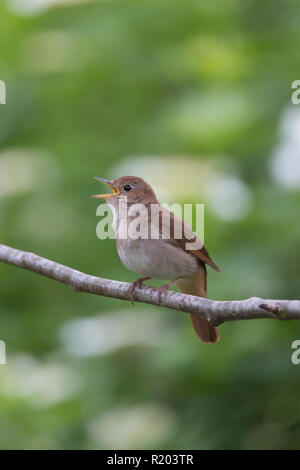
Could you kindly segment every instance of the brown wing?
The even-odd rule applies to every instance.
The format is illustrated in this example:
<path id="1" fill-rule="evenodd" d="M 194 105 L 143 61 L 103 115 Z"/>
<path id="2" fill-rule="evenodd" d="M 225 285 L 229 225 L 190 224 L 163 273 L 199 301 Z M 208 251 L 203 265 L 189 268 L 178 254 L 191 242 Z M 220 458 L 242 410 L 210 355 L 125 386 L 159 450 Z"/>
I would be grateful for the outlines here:
<path id="1" fill-rule="evenodd" d="M 217 271 L 220 272 L 220 270 L 211 258 L 203 243 L 194 233 L 189 225 L 185 223 L 177 217 L 171 212 L 167 211 L 168 210 L 162 207 L 162 213 L 168 214 L 170 217 L 170 237 L 169 242 L 178 246 L 184 250 L 195 256 L 200 261 L 210 266 Z M 161 235 L 163 231 L 164 218 L 160 218 L 159 223 L 159 231 Z M 175 235 L 180 233 L 179 237 Z M 192 246 L 194 244 L 195 248 L 194 250 Z"/>
<path id="2" fill-rule="evenodd" d="M 220 270 L 219 268 L 214 262 L 211 258 L 207 250 L 204 245 L 203 245 L 202 249 L 198 250 L 190 250 L 190 252 L 200 260 L 207 264 L 217 271 L 220 272 Z"/>

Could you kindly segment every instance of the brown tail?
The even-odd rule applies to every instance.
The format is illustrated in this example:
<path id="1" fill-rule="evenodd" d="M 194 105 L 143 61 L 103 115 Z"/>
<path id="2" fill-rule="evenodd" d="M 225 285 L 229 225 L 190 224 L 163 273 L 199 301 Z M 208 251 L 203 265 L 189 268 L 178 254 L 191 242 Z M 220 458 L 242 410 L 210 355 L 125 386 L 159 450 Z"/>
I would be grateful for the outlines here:
<path id="1" fill-rule="evenodd" d="M 178 283 L 179 290 L 184 293 L 201 297 L 207 297 L 206 269 L 205 264 L 201 263 L 198 270 L 191 278 L 180 281 Z M 219 334 L 217 328 L 210 325 L 207 321 L 203 319 L 198 315 L 194 314 L 190 314 L 190 315 L 194 329 L 198 337 L 205 343 L 216 343 L 219 339 Z"/>

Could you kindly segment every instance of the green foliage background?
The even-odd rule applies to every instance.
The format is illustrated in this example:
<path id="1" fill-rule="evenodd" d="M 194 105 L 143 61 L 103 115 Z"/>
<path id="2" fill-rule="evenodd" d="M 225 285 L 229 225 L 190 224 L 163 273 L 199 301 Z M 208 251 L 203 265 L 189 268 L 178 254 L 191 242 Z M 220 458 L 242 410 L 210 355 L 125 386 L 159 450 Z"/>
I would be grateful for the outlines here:
<path id="1" fill-rule="evenodd" d="M 217 299 L 235 299 L 257 296 L 269 298 L 299 298 L 299 185 L 288 185 L 272 172 L 272 157 L 282 138 L 282 118 L 287 111 L 298 112 L 291 102 L 291 82 L 299 78 L 299 3 L 291 0 L 262 1 L 214 0 L 209 2 L 170 0 L 85 1 L 80 3 L 58 4 L 33 14 L 22 13 L 11 7 L 25 2 L 0 2 L 0 77 L 7 85 L 7 105 L 0 105 L 0 242 L 33 252 L 94 275 L 127 281 L 136 279 L 118 260 L 114 240 L 99 240 L 96 236 L 96 206 L 90 195 L 101 190 L 92 176 L 117 177 L 118 168 L 139 168 L 141 176 L 156 183 L 155 174 L 160 178 L 160 189 L 173 188 L 173 202 L 205 202 L 205 242 L 213 258 L 221 268 L 221 274 L 209 271 L 209 297 Z M 228 323 L 220 327 L 221 341 L 211 348 L 200 344 L 184 314 L 79 293 L 31 273 L 0 264 L 0 337 L 7 344 L 7 365 L 0 366 L 0 448 L 116 448 L 235 449 L 260 448 L 289 449 L 300 448 L 300 367 L 291 363 L 291 342 L 300 337 L 300 323 L 261 320 Z M 204 196 L 219 190 L 206 171 L 207 167 L 238 179 L 249 201 L 237 217 L 223 217 Z M 104 329 L 98 347 L 89 349 L 89 333 L 92 345 L 97 343 L 96 325 Z M 76 352 L 76 341 L 82 342 L 82 353 Z"/>

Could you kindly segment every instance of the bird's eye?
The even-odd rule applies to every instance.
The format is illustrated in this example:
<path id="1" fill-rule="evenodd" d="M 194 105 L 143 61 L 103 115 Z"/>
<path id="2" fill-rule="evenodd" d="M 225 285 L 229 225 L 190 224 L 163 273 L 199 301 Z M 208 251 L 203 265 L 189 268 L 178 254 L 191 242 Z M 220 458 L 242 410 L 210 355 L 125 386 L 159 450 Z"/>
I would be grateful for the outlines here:
<path id="1" fill-rule="evenodd" d="M 126 184 L 124 187 L 124 191 L 128 192 L 128 191 L 132 190 L 132 185 L 130 184 Z"/>

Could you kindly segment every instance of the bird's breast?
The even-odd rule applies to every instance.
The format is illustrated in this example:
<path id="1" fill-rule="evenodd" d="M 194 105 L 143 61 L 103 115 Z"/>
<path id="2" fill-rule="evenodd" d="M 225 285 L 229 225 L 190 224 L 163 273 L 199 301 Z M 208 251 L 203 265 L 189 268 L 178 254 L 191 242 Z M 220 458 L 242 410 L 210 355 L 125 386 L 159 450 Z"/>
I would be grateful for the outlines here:
<path id="1" fill-rule="evenodd" d="M 149 239 L 145 240 L 141 239 L 134 240 L 130 239 L 117 239 L 117 248 L 120 259 L 127 268 L 141 276 L 162 279 L 173 279 L 179 276 L 190 276 L 198 269 L 198 263 L 195 257 L 176 246 L 165 240 L 153 240 Z"/>

